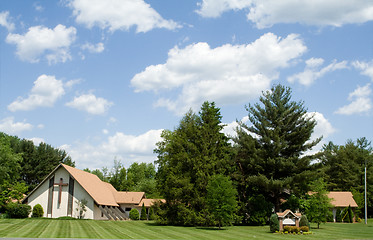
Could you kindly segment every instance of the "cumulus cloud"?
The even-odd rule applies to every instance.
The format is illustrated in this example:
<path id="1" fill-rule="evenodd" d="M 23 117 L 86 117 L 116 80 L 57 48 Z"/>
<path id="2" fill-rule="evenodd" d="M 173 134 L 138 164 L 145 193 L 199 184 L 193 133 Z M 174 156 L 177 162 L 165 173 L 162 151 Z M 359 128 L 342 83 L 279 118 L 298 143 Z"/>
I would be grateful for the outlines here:
<path id="1" fill-rule="evenodd" d="M 71 0 L 68 5 L 73 9 L 73 14 L 76 18 L 76 22 L 85 25 L 89 28 L 96 26 L 100 27 L 102 29 L 109 29 L 109 31 L 113 32 L 117 30 L 128 30 L 132 27 L 136 27 L 136 32 L 146 32 L 156 28 L 176 29 L 180 27 L 180 25 L 173 21 L 163 19 L 162 16 L 149 5 L 142 0 L 108 0 L 104 1 L 98 0 Z"/>
<path id="2" fill-rule="evenodd" d="M 23 35 L 9 33 L 5 41 L 10 44 L 14 44 L 18 47 L 16 53 L 21 60 L 30 62 L 34 63 L 39 62 L 41 58 L 45 57 L 49 64 L 60 62 L 65 62 L 72 59 L 69 50 L 71 44 L 75 41 L 76 35 L 76 29 L 73 27 L 66 28 L 64 25 L 58 24 L 54 29 L 50 29 L 46 27 L 40 26 L 36 26 L 28 28 L 28 32 Z"/>
<path id="3" fill-rule="evenodd" d="M 306 61 L 306 66 L 303 72 L 295 74 L 289 77 L 288 76 L 288 81 L 292 83 L 296 82 L 297 81 L 301 84 L 307 86 L 311 85 L 314 82 L 318 79 L 322 77 L 326 74 L 334 71 L 348 68 L 347 63 L 347 61 L 344 61 L 338 62 L 335 60 L 330 64 L 327 66 L 320 69 L 321 65 L 323 65 L 324 61 L 322 58 L 311 58 Z"/>
<path id="4" fill-rule="evenodd" d="M 91 53 L 100 53 L 104 51 L 104 44 L 100 42 L 100 43 L 95 44 L 89 43 L 85 43 L 81 48 L 82 50 L 86 50 L 90 52 Z"/>
<path id="5" fill-rule="evenodd" d="M 137 74 L 132 78 L 131 83 L 136 92 L 147 91 L 153 91 L 157 93 L 163 90 L 177 89 L 181 89 L 181 93 L 177 99 L 172 99 L 161 96 L 155 105 L 165 107 L 178 114 L 182 114 L 190 108 L 197 109 L 204 100 L 214 101 L 220 105 L 236 103 L 240 103 L 249 99 L 259 96 L 262 90 L 267 89 L 270 85 L 272 80 L 277 79 L 279 75 L 278 70 L 287 67 L 295 60 L 304 53 L 307 49 L 298 35 L 291 34 L 284 38 L 279 37 L 271 33 L 266 33 L 258 39 L 250 44 L 236 45 L 227 44 L 216 48 L 211 48 L 207 43 L 201 42 L 189 45 L 182 49 L 176 46 L 169 51 L 166 63 L 148 66 L 143 72 Z"/>
<path id="6" fill-rule="evenodd" d="M 10 135 L 15 135 L 19 134 L 24 131 L 29 131 L 33 129 L 33 125 L 29 123 L 23 122 L 16 122 L 14 121 L 14 117 L 7 117 L 9 118 L 5 118 L 0 121 L 0 131 Z"/>
<path id="7" fill-rule="evenodd" d="M 373 20 L 373 2 L 364 0 L 346 0 L 342 2 L 339 0 L 330 0 L 326 1 L 320 0 L 307 1 L 289 0 L 238 0 L 202 0 L 197 11 L 197 13 L 204 17 L 218 17 L 224 12 L 232 10 L 240 10 L 244 9 L 248 11 L 247 19 L 255 24 L 258 29 L 267 28 L 279 23 L 300 23 L 309 25 L 324 26 L 332 26 L 339 27 L 346 24 L 362 23 Z"/>
<path id="8" fill-rule="evenodd" d="M 11 22 L 9 18 L 9 12 L 7 11 L 2 11 L 4 12 L 0 12 L 0 25 L 6 28 L 10 32 L 14 30 L 15 28 L 15 27 L 14 23 Z"/>
<path id="9" fill-rule="evenodd" d="M 368 113 L 372 108 L 372 102 L 370 98 L 372 91 L 370 87 L 370 84 L 368 84 L 362 87 L 358 86 L 354 91 L 349 94 L 348 99 L 351 103 L 342 107 L 338 109 L 335 113 L 343 115 L 347 115 L 358 114 Z"/>
<path id="10" fill-rule="evenodd" d="M 352 63 L 352 64 L 356 69 L 361 70 L 361 74 L 367 76 L 373 81 L 373 61 L 368 62 L 360 61 L 356 61 Z"/>
<path id="11" fill-rule="evenodd" d="M 152 163 L 157 158 L 153 153 L 157 142 L 162 141 L 160 136 L 163 130 L 159 129 L 160 130 L 151 130 L 139 135 L 129 135 L 122 132 L 118 132 L 108 138 L 99 144 L 95 145 L 85 142 L 75 143 L 74 146 L 68 145 L 61 146 L 62 149 L 66 150 L 76 163 L 78 167 L 83 168 L 87 167 L 92 168 L 99 168 L 110 165 L 115 158 L 122 161 L 127 168 L 133 162 L 143 162 Z"/>
<path id="12" fill-rule="evenodd" d="M 66 107 L 67 106 L 83 111 L 84 111 L 90 114 L 97 115 L 101 115 L 106 113 L 108 109 L 113 103 L 103 98 L 99 98 L 92 94 L 84 94 L 82 95 L 74 98 L 73 101 L 66 103 Z"/>
<path id="13" fill-rule="evenodd" d="M 13 112 L 21 110 L 26 111 L 32 110 L 38 107 L 52 107 L 57 100 L 63 96 L 65 92 L 62 81 L 55 78 L 55 76 L 46 75 L 42 74 L 44 75 L 39 76 L 35 82 L 27 98 L 19 97 L 13 102 L 9 106 L 8 104 L 8 109 Z"/>

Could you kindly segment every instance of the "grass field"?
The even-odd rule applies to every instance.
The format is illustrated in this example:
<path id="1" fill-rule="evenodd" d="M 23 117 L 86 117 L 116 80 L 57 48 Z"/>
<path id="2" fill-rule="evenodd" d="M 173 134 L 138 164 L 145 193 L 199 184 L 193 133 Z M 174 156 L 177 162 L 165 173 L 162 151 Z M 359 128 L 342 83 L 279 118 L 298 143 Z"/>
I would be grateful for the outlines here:
<path id="1" fill-rule="evenodd" d="M 373 239 L 373 219 L 370 219 L 367 226 L 362 223 L 349 224 L 337 223 L 329 223 L 320 225 L 320 229 L 312 229 L 313 235 L 288 235 L 274 234 L 269 232 L 269 227 L 237 226 L 228 227 L 223 230 L 219 230 L 212 228 L 184 227 L 166 226 L 159 226 L 151 222 L 135 221 L 124 221 L 120 222 L 108 221 L 80 220 L 37 219 L 0 219 L 0 238 L 3 237 L 9 238 L 13 237 L 36 238 L 88 238 L 129 239 L 231 239 L 317 239 Z"/>

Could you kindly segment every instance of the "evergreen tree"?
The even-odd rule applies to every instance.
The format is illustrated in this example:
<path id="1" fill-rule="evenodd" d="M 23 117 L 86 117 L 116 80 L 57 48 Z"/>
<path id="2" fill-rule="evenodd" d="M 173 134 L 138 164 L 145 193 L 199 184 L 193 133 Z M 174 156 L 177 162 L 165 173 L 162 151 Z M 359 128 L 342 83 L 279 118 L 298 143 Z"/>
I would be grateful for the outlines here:
<path id="1" fill-rule="evenodd" d="M 367 186 L 373 186 L 373 159 L 371 143 L 365 138 L 360 138 L 355 141 L 348 140 L 345 145 L 336 145 L 331 142 L 323 146 L 323 154 L 321 160 L 323 166 L 323 170 L 327 185 L 329 191 L 350 191 L 354 192 L 354 197 L 359 198 L 359 195 L 363 198 L 364 188 L 364 172 L 365 162 L 367 165 Z M 367 191 L 368 211 L 369 216 L 373 216 L 373 188 L 368 187 Z M 364 202 L 360 202 L 359 208 L 361 213 L 363 210 Z"/>
<path id="2" fill-rule="evenodd" d="M 294 193 L 299 195 L 307 191 L 307 183 L 314 174 L 310 162 L 317 156 L 309 155 L 306 156 L 303 154 L 312 149 L 321 139 L 320 138 L 310 142 L 310 138 L 316 123 L 311 114 L 308 114 L 303 102 L 296 102 L 291 100 L 291 92 L 290 88 L 279 85 L 275 85 L 268 91 L 264 92 L 260 99 L 261 104 L 257 103 L 246 107 L 251 125 L 240 122 L 237 130 L 237 137 L 234 138 L 236 153 L 236 160 L 238 171 L 235 176 L 238 186 L 240 206 L 242 210 L 241 214 L 245 217 L 244 221 L 247 221 L 248 211 L 248 200 L 251 194 L 263 194 L 267 200 L 275 206 L 275 210 L 278 211 L 280 207 L 280 199 L 288 197 L 284 190 L 289 189 Z"/>
<path id="3" fill-rule="evenodd" d="M 228 174 L 231 166 L 230 162 L 231 150 L 228 139 L 221 131 L 223 127 L 219 108 L 215 107 L 214 103 L 204 102 L 198 115 L 190 111 L 183 117 L 178 127 L 174 131 L 164 130 L 161 136 L 163 140 L 157 144 L 155 151 L 158 155 L 158 159 L 156 162 L 158 165 L 157 182 L 162 195 L 166 200 L 165 207 L 165 221 L 171 224 L 180 225 L 197 225 L 204 224 L 208 217 L 208 213 L 206 203 L 206 188 L 211 175 L 218 174 Z"/>
<path id="4" fill-rule="evenodd" d="M 143 202 L 142 206 L 140 218 L 140 220 L 148 220 L 147 217 L 146 209 L 144 205 L 144 204 Z"/>

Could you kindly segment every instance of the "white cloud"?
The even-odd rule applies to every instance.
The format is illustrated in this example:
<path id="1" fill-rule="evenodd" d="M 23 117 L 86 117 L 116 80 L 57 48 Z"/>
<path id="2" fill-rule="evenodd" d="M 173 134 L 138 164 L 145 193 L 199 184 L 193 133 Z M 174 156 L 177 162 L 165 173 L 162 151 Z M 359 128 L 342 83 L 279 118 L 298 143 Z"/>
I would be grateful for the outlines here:
<path id="1" fill-rule="evenodd" d="M 200 8 L 197 13 L 204 17 L 218 17 L 225 11 L 246 9 L 249 13 L 247 15 L 248 20 L 253 22 L 257 28 L 267 28 L 279 23 L 300 23 L 309 25 L 324 26 L 332 26 L 339 27 L 346 24 L 362 23 L 373 20 L 373 2 L 364 0 L 330 0 L 326 1 L 322 0 L 305 1 L 293 0 L 212 0 L 202 0 L 202 3 L 199 4 Z"/>
<path id="2" fill-rule="evenodd" d="M 14 30 L 15 28 L 15 27 L 14 23 L 10 22 L 9 17 L 9 12 L 7 11 L 3 11 L 5 12 L 0 12 L 0 25 L 6 28 L 10 32 Z"/>
<path id="3" fill-rule="evenodd" d="M 306 86 L 310 86 L 313 82 L 322 77 L 326 74 L 334 71 L 348 68 L 347 63 L 347 61 L 344 61 L 338 62 L 335 60 L 330 64 L 327 66 L 320 69 L 319 67 L 323 64 L 324 60 L 321 58 L 311 58 L 306 61 L 306 66 L 303 72 L 295 74 L 289 77 L 288 76 L 288 81 L 292 83 L 296 82 L 297 81 L 302 84 Z"/>
<path id="4" fill-rule="evenodd" d="M 345 115 L 360 114 L 369 112 L 372 108 L 372 102 L 370 98 L 372 91 L 370 87 L 370 84 L 368 84 L 362 87 L 358 86 L 354 91 L 350 93 L 348 98 L 351 102 L 351 103 L 342 107 L 338 109 L 335 113 L 343 115 Z"/>
<path id="5" fill-rule="evenodd" d="M 104 44 L 101 42 L 96 44 L 95 45 L 91 43 L 86 43 L 83 45 L 81 46 L 82 50 L 86 50 L 90 52 L 91 53 L 100 53 L 104 51 Z"/>
<path id="6" fill-rule="evenodd" d="M 73 14 L 76 18 L 76 22 L 85 25 L 89 28 L 96 26 L 100 27 L 102 29 L 108 29 L 113 32 L 117 30 L 128 30 L 132 27 L 136 27 L 136 32 L 146 32 L 156 28 L 176 29 L 180 27 L 180 25 L 173 21 L 163 19 L 160 14 L 155 11 L 150 5 L 141 0 L 108 0 L 104 1 L 100 0 L 69 0 L 69 5 L 73 10 Z"/>
<path id="7" fill-rule="evenodd" d="M 163 106 L 178 114 L 182 114 L 190 108 L 197 109 L 204 100 L 214 101 L 219 105 L 235 103 L 240 103 L 249 99 L 259 96 L 262 90 L 267 89 L 270 85 L 272 80 L 277 79 L 279 75 L 278 70 L 287 67 L 296 59 L 304 53 L 307 49 L 298 35 L 291 34 L 284 38 L 279 37 L 271 33 L 266 33 L 258 39 L 250 44 L 242 45 L 235 45 L 227 44 L 216 48 L 212 48 L 206 43 L 201 42 L 189 45 L 182 49 L 176 46 L 169 51 L 167 63 L 149 66 L 142 72 L 137 74 L 132 78 L 131 83 L 136 92 L 147 91 L 159 92 L 163 90 L 177 89 L 181 88 L 181 93 L 177 99 L 173 100 L 168 98 L 162 97 L 156 102 L 156 106 Z"/>
<path id="8" fill-rule="evenodd" d="M 29 131 L 33 129 L 33 125 L 29 123 L 23 122 L 14 122 L 14 117 L 7 117 L 9 118 L 5 118 L 0 121 L 0 131 L 3 132 L 4 132 L 10 135 L 16 135 L 24 131 Z"/>
<path id="9" fill-rule="evenodd" d="M 220 16 L 223 12 L 231 10 L 236 10 L 234 11 L 245 9 L 243 8 L 248 8 L 252 5 L 252 1 L 250 0 L 202 0 L 202 3 L 197 3 L 198 6 L 200 6 L 200 9 L 196 10 L 197 13 L 204 17 L 211 17 L 215 18 Z"/>
<path id="10" fill-rule="evenodd" d="M 239 125 L 237 122 L 238 121 L 234 121 L 230 123 L 225 124 L 227 125 L 222 129 L 222 133 L 229 137 L 235 137 L 237 135 L 236 130 Z M 248 116 L 245 116 L 240 120 L 241 122 L 246 124 L 249 120 Z"/>
<path id="11" fill-rule="evenodd" d="M 373 61 L 367 62 L 356 61 L 351 64 L 355 67 L 355 68 L 361 70 L 361 74 L 368 76 L 373 82 Z"/>
<path id="12" fill-rule="evenodd" d="M 63 82 L 61 80 L 57 80 L 54 76 L 44 75 L 39 76 L 35 82 L 33 87 L 27 98 L 19 97 L 13 102 L 9 106 L 8 104 L 8 109 L 13 112 L 21 110 L 26 111 L 32 110 L 38 107 L 52 107 L 57 100 L 65 94 L 63 86 Z"/>
<path id="13" fill-rule="evenodd" d="M 69 52 L 70 45 L 75 41 L 76 35 L 76 29 L 73 27 L 66 28 L 64 25 L 58 24 L 54 29 L 50 29 L 46 27 L 40 26 L 35 26 L 29 28 L 27 33 L 23 35 L 9 33 L 6 39 L 7 43 L 13 44 L 17 44 L 17 49 L 16 53 L 21 60 L 30 62 L 34 63 L 39 62 L 44 55 L 47 60 L 49 64 L 60 62 L 66 62 L 67 60 L 71 60 L 71 56 Z"/>
<path id="14" fill-rule="evenodd" d="M 311 117 L 316 121 L 316 125 L 310 139 L 310 141 L 314 141 L 318 138 L 323 137 L 321 141 L 314 147 L 303 155 L 311 155 L 321 151 L 322 150 L 322 146 L 328 142 L 327 138 L 335 132 L 336 132 L 336 130 L 329 121 L 322 113 L 316 112 L 310 112 L 306 114 L 307 117 Z"/>
<path id="15" fill-rule="evenodd" d="M 33 141 L 34 145 L 39 146 L 37 145 L 41 145 L 39 144 L 46 141 L 42 138 L 38 138 L 37 137 L 29 139 L 29 140 Z"/>
<path id="16" fill-rule="evenodd" d="M 160 136 L 163 130 L 159 129 L 160 130 L 151 130 L 140 135 L 128 135 L 122 132 L 118 132 L 111 136 L 110 136 L 104 141 L 96 145 L 91 144 L 87 142 L 81 143 L 75 143 L 73 147 L 68 144 L 60 147 L 68 152 L 68 153 L 76 163 L 78 167 L 83 168 L 87 167 L 92 168 L 99 168 L 110 165 L 113 163 L 114 158 L 122 161 L 127 168 L 133 162 L 143 162 L 152 163 L 156 158 L 153 152 L 156 146 L 156 143 L 162 140 Z"/>
<path id="17" fill-rule="evenodd" d="M 74 100 L 65 105 L 76 109 L 81 110 L 94 115 L 101 115 L 107 112 L 108 109 L 113 103 L 103 98 L 97 98 L 95 95 L 91 94 L 85 94 L 78 97 L 75 97 Z"/>

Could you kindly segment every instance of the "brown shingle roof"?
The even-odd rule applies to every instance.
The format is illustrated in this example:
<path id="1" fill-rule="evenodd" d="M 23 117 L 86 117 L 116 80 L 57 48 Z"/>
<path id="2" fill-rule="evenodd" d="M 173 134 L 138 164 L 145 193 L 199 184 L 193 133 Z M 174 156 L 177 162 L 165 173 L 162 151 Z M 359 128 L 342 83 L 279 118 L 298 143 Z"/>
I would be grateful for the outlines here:
<path id="1" fill-rule="evenodd" d="M 144 199 L 146 198 L 142 199 L 140 203 L 139 202 L 139 206 L 142 206 L 143 203 L 145 207 L 150 207 L 155 203 L 159 201 L 163 203 L 165 203 L 165 200 L 163 199 Z"/>
<path id="2" fill-rule="evenodd" d="M 118 206 L 115 198 L 112 192 L 108 187 L 108 184 L 100 180 L 96 175 L 77 169 L 64 164 L 61 164 L 71 175 L 87 192 L 95 201 L 98 205 Z"/>
<path id="3" fill-rule="evenodd" d="M 353 198 L 353 196 L 351 192 L 329 192 L 328 197 L 331 198 L 331 204 L 336 207 L 347 207 L 349 206 L 354 207 L 358 207 L 358 206 Z"/>

